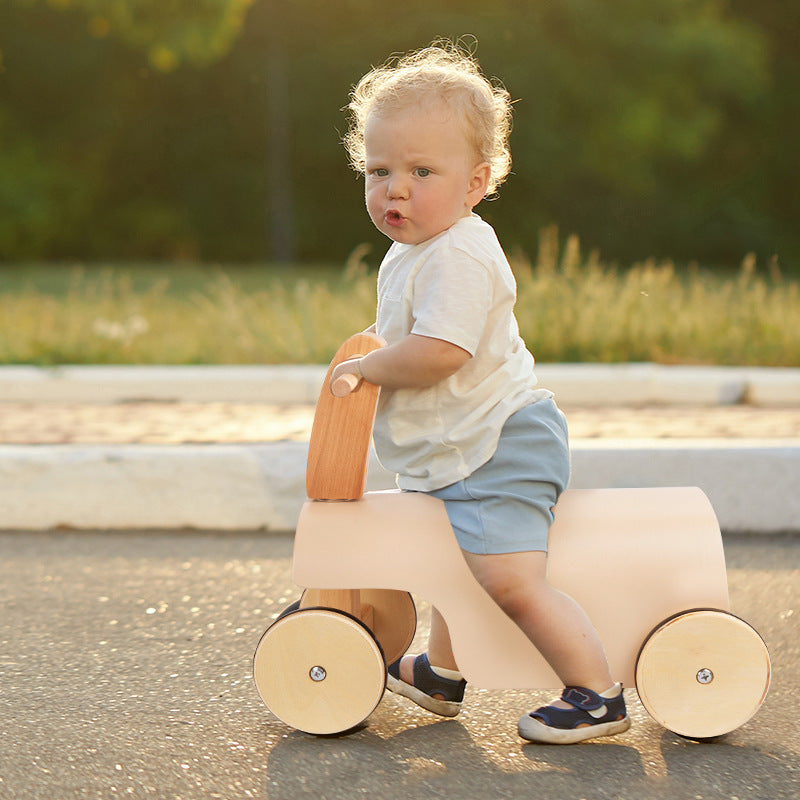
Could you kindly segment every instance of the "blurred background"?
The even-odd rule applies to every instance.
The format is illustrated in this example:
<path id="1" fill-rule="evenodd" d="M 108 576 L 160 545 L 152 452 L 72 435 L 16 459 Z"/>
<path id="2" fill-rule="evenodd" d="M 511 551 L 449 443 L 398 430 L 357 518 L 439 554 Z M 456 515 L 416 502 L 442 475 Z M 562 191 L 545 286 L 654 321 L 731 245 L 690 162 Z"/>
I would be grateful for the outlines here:
<path id="1" fill-rule="evenodd" d="M 109 259 L 341 264 L 357 244 L 372 243 L 376 263 L 386 247 L 364 213 L 361 180 L 349 169 L 341 143 L 349 89 L 369 67 L 398 52 L 426 45 L 436 37 L 474 36 L 483 71 L 501 79 L 515 99 L 514 172 L 495 201 L 482 203 L 479 212 L 495 225 L 507 249 L 536 252 L 539 230 L 554 223 L 608 260 L 632 261 L 650 256 L 714 266 L 737 266 L 748 251 L 765 261 L 777 254 L 782 271 L 795 272 L 800 258 L 800 4 L 771 0 L 427 0 L 386 3 L 350 0 L 0 0 L 0 260 L 4 263 Z"/>
<path id="2" fill-rule="evenodd" d="M 480 203 L 477 211 L 496 227 L 517 277 L 519 329 L 539 360 L 800 366 L 800 3 L 772 0 L 414 0 L 390 3 L 368 0 L 0 0 L 0 364 L 127 363 L 325 363 L 344 338 L 374 321 L 375 270 L 388 245 L 365 214 L 362 179 L 349 168 L 342 143 L 350 88 L 372 65 L 440 38 L 458 39 L 474 50 L 486 74 L 501 79 L 515 100 L 512 174 L 496 199 Z"/>

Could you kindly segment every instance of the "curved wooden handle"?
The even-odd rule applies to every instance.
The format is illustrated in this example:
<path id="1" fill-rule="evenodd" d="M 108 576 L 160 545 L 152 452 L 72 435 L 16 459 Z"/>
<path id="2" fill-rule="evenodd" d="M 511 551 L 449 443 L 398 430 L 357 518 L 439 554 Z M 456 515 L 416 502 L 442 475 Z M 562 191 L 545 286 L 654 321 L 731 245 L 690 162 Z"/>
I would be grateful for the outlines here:
<path id="1" fill-rule="evenodd" d="M 339 348 L 329 368 L 319 395 L 309 446 L 306 480 L 307 494 L 310 499 L 327 500 L 356 500 L 363 494 L 372 428 L 380 387 L 364 380 L 356 392 L 349 389 L 343 397 L 334 396 L 331 379 L 332 371 L 343 361 L 363 356 L 385 345 L 385 341 L 373 332 L 353 335 Z M 342 377 L 349 379 L 358 376 L 346 373 Z"/>
<path id="2" fill-rule="evenodd" d="M 339 397 L 345 397 L 354 391 L 360 384 L 362 379 L 351 373 L 347 373 L 338 377 L 331 385 L 331 391 L 334 396 Z"/>

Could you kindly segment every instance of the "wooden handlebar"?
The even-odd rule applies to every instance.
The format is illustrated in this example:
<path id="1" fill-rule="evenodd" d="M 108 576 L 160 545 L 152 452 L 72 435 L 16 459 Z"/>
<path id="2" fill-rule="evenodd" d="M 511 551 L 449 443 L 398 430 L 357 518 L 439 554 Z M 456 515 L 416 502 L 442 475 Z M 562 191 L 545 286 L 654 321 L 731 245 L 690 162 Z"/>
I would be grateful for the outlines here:
<path id="1" fill-rule="evenodd" d="M 350 381 L 359 376 L 344 371 L 336 378 L 344 377 L 348 391 L 344 399 L 334 395 L 332 375 L 337 366 L 345 361 L 359 358 L 385 345 L 385 341 L 373 332 L 356 334 L 345 341 L 337 351 L 326 374 L 318 399 L 309 445 L 306 476 L 306 489 L 308 498 L 319 500 L 355 500 L 363 495 L 369 455 L 372 429 L 380 387 L 365 381 L 352 392 Z M 337 383 L 337 393 L 341 384 Z"/>
<path id="2" fill-rule="evenodd" d="M 345 373 L 332 382 L 331 387 L 332 394 L 337 397 L 344 397 L 355 391 L 363 379 L 351 373 Z"/>

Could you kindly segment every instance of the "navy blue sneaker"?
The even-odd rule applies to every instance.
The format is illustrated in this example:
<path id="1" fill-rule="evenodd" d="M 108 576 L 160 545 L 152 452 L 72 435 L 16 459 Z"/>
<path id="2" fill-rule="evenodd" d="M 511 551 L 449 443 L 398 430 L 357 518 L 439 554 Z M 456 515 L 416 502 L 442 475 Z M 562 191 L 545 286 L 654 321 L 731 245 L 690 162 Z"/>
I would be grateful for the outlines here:
<path id="1" fill-rule="evenodd" d="M 630 721 L 626 708 L 621 685 L 617 683 L 618 693 L 611 697 L 605 697 L 588 689 L 580 687 L 567 687 L 560 698 L 572 707 L 565 710 L 551 705 L 543 707 L 522 717 L 518 724 L 519 735 L 529 741 L 552 744 L 570 744 L 593 738 L 621 733 L 629 729 Z"/>
<path id="2" fill-rule="evenodd" d="M 467 681 L 462 679 L 454 680 L 441 676 L 433 672 L 426 653 L 415 657 L 413 669 L 413 686 L 399 679 L 400 658 L 388 667 L 387 687 L 390 691 L 408 698 L 424 709 L 445 717 L 454 717 L 459 713 Z"/>

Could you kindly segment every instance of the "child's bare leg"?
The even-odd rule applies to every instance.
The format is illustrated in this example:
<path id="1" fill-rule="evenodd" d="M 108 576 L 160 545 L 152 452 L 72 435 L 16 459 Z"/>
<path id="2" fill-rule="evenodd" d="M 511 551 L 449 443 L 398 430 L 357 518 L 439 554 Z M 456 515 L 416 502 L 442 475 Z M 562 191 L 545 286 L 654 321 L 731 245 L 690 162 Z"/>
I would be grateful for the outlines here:
<path id="1" fill-rule="evenodd" d="M 436 608 L 432 606 L 431 613 L 431 623 L 428 646 L 428 655 L 432 664 L 438 667 L 451 670 L 459 670 L 453 654 L 448 627 L 443 617 Z"/>
<path id="2" fill-rule="evenodd" d="M 599 693 L 608 690 L 613 684 L 604 651 L 598 635 L 586 614 L 574 600 L 549 584 L 546 575 L 546 552 L 527 552 L 492 555 L 481 555 L 464 552 L 465 559 L 479 582 L 507 614 L 515 621 L 536 647 L 566 686 L 581 686 Z"/>
<path id="3" fill-rule="evenodd" d="M 520 719 L 518 729 L 521 736 L 532 741 L 552 743 L 568 743 L 624 731 L 630 726 L 619 686 L 613 682 L 601 642 L 589 618 L 575 601 L 549 584 L 546 575 L 546 555 L 543 551 L 495 555 L 478 555 L 464 552 L 465 559 L 481 585 L 529 638 L 567 687 L 582 687 L 583 691 L 569 690 L 561 699 Z M 465 683 L 457 673 L 437 673 L 451 681 L 441 684 L 456 699 L 455 703 L 438 692 L 440 678 L 431 679 L 432 670 L 456 668 L 447 625 L 439 613 L 433 608 L 427 658 L 429 664 L 420 675 L 419 686 L 415 680 L 415 664 L 426 657 L 406 656 L 390 672 L 388 687 L 436 713 L 452 716 L 458 713 Z"/>
<path id="4" fill-rule="evenodd" d="M 478 580 L 490 595 L 519 626 L 542 654 L 566 686 L 582 686 L 601 693 L 613 685 L 602 644 L 587 615 L 573 599 L 551 586 L 546 579 L 546 553 L 536 551 L 495 555 L 478 555 L 464 551 L 465 559 Z M 458 670 L 452 651 L 449 633 L 445 620 L 433 607 L 427 657 L 433 666 Z M 413 681 L 413 656 L 408 656 L 401 661 L 400 677 L 407 682 Z"/>
<path id="5" fill-rule="evenodd" d="M 431 611 L 431 622 L 427 653 L 430 662 L 433 666 L 450 670 L 458 670 L 452 651 L 451 642 L 448 628 L 444 619 L 435 607 Z M 400 667 L 400 678 L 407 683 L 413 683 L 413 669 L 414 655 L 403 657 Z"/>
<path id="6" fill-rule="evenodd" d="M 566 686 L 562 698 L 521 717 L 517 726 L 520 736 L 530 741 L 552 744 L 566 744 L 624 732 L 630 725 L 620 685 L 613 682 L 599 636 L 585 613 L 575 601 L 549 584 L 546 575 L 546 554 L 541 551 L 496 555 L 478 555 L 465 553 L 466 560 L 479 582 L 529 638 Z"/>

